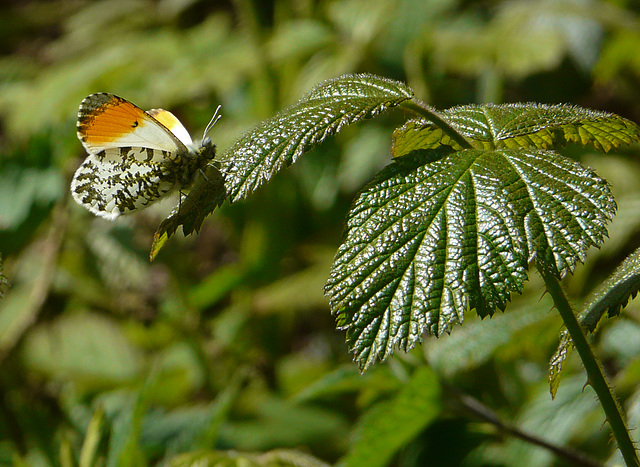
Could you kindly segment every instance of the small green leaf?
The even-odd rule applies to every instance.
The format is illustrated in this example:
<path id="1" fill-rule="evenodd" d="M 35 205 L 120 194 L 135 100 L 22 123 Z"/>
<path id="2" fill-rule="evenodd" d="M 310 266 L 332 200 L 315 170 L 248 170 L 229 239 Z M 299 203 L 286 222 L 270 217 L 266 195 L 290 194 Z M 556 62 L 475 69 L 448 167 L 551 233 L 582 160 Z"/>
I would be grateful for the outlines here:
<path id="1" fill-rule="evenodd" d="M 451 330 L 453 325 L 462 322 L 466 310 L 473 308 L 483 317 L 505 308 L 511 292 L 521 292 L 530 261 L 560 276 L 572 271 L 576 263 L 583 260 L 587 248 L 600 242 L 606 233 L 605 225 L 614 213 L 615 203 L 606 182 L 576 162 L 546 150 L 465 150 L 452 153 L 443 148 L 416 153 L 398 159 L 380 173 L 358 196 L 348 217 L 344 241 L 337 254 L 325 289 L 340 327 L 347 330 L 347 341 L 361 370 L 391 354 L 396 346 L 409 351 L 426 333 L 438 335 Z"/>
<path id="2" fill-rule="evenodd" d="M 159 228 L 154 235 L 154 237 L 152 245 L 149 256 L 150 261 L 153 261 L 164 245 L 169 238 L 169 233 L 163 229 Z M 163 223 L 167 221 L 166 218 Z"/>
<path id="3" fill-rule="evenodd" d="M 521 104 L 490 105 L 479 106 L 473 105 L 456 107 L 443 111 L 441 116 L 478 149 L 509 148 L 513 149 L 524 148 L 548 149 L 569 142 L 592 146 L 599 150 L 608 151 L 618 146 L 640 140 L 640 129 L 635 123 L 613 114 L 567 105 Z M 457 149 L 462 149 L 446 135 L 440 128 L 425 120 L 411 120 L 393 133 L 393 157 L 398 157 L 417 149 L 432 149 L 444 145 Z"/>
<path id="4" fill-rule="evenodd" d="M 198 171 L 193 184 L 188 194 L 181 194 L 179 203 L 169 216 L 162 222 L 155 233 L 150 255 L 152 262 L 168 238 L 182 225 L 184 235 L 186 235 L 199 230 L 205 217 L 224 202 L 226 196 L 223 176 L 217 166 L 217 161 L 205 167 L 204 171 Z"/>
<path id="5" fill-rule="evenodd" d="M 613 317 L 619 315 L 620 311 L 627 303 L 629 299 L 634 297 L 640 289 L 640 249 L 637 249 L 622 262 L 616 269 L 591 295 L 583 311 L 578 318 L 582 326 L 590 332 L 595 331 L 597 325 L 604 313 L 608 311 L 608 316 Z"/>
<path id="6" fill-rule="evenodd" d="M 564 367 L 564 363 L 567 357 L 573 348 L 571 338 L 566 328 L 563 328 L 561 332 L 560 332 L 558 348 L 550 360 L 549 369 L 549 377 L 551 398 L 555 398 L 560 382 L 560 376 Z"/>
<path id="7" fill-rule="evenodd" d="M 302 154 L 327 137 L 340 131 L 343 126 L 371 117 L 412 97 L 414 92 L 402 83 L 368 74 L 347 75 L 322 83 L 295 104 L 266 121 L 240 139 L 222 155 L 221 160 L 228 196 L 232 202 L 247 196 L 284 167 L 296 162 Z"/>
<path id="8" fill-rule="evenodd" d="M 318 380 L 308 386 L 302 391 L 295 396 L 294 400 L 298 403 L 304 403 L 327 394 L 333 395 L 342 391 L 355 391 L 359 389 L 363 386 L 363 378 L 354 367 L 352 364 L 341 366 L 326 374 Z"/>
<path id="9" fill-rule="evenodd" d="M 620 311 L 627 303 L 629 299 L 634 297 L 640 289 L 640 248 L 628 256 L 623 262 L 591 295 L 583 311 L 577 319 L 587 332 L 594 332 L 602 316 L 608 311 L 608 316 L 613 317 L 619 315 Z M 553 397 L 558 387 L 563 364 L 572 348 L 572 342 L 566 328 L 560 332 L 559 346 L 550 361 L 550 375 L 551 393 Z"/>

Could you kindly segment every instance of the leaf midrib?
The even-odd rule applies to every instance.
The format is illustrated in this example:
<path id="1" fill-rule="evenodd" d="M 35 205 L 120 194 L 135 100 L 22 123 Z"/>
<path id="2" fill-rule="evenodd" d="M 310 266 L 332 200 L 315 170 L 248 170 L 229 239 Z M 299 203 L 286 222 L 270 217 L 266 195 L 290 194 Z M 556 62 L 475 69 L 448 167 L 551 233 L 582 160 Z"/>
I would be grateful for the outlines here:
<path id="1" fill-rule="evenodd" d="M 461 171 L 460 176 L 455 182 L 451 184 L 445 197 L 445 200 L 434 214 L 430 222 L 416 232 L 417 237 L 419 232 L 422 236 L 415 251 L 419 251 L 424 241 L 424 237 L 426 233 L 433 224 L 433 220 L 437 219 L 447 204 L 447 202 L 454 188 L 463 176 L 467 174 L 471 166 L 473 166 L 479 156 L 477 157 L 469 158 L 470 163 L 468 168 Z M 387 255 L 376 262 L 374 267 L 369 274 L 360 278 L 357 282 L 353 283 L 351 289 L 354 290 L 360 286 L 367 278 L 375 274 L 385 261 L 406 244 L 400 244 Z M 403 220 L 410 212 L 417 211 L 429 201 L 427 199 L 419 204 L 409 212 L 395 220 L 384 229 L 379 231 L 375 236 L 368 240 L 367 244 L 369 245 L 375 242 L 378 238 L 389 230 L 395 225 Z M 383 204 L 376 208 L 376 212 L 387 206 L 390 202 L 411 189 L 414 189 L 419 183 L 411 185 L 408 189 L 397 195 L 391 198 Z M 358 255 L 353 255 L 343 266 L 344 269 L 356 259 Z M 360 228 L 371 219 L 374 214 L 373 211 L 365 220 L 357 226 Z M 365 296 L 365 304 L 377 291 Z M 413 263 L 415 259 L 415 252 L 411 260 L 407 262 L 407 267 Z M 403 274 L 406 272 L 406 268 L 397 270 Z M 344 278 L 339 282 L 344 282 Z M 473 152 L 478 150 L 469 150 Z M 446 220 L 446 211 L 444 216 Z M 362 251 L 361 248 L 358 253 Z M 445 262 L 446 265 L 446 257 Z"/>

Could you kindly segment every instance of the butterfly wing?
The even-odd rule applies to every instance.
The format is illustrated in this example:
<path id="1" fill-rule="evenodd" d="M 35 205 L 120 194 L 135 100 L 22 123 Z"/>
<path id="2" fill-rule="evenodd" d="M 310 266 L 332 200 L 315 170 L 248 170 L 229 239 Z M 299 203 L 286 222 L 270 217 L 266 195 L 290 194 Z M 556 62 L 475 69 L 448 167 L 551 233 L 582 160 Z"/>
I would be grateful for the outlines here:
<path id="1" fill-rule="evenodd" d="M 192 138 L 186 129 L 176 117 L 170 112 L 163 109 L 151 109 L 146 112 L 153 117 L 164 126 L 186 146 L 193 146 Z"/>
<path id="2" fill-rule="evenodd" d="M 89 154 L 95 154 L 103 150 L 115 147 L 141 147 L 165 151 L 175 154 L 185 152 L 187 149 L 184 143 L 156 118 L 130 102 L 124 99 L 109 93 L 96 93 L 87 97 L 82 101 L 78 113 L 77 132 L 79 138 Z M 179 127 L 175 130 L 188 135 L 186 130 L 173 115 L 166 111 L 161 111 L 171 115 Z M 163 116 L 165 121 L 169 120 L 168 116 Z"/>
<path id="3" fill-rule="evenodd" d="M 78 136 L 89 155 L 75 173 L 71 185 L 71 191 L 74 199 L 95 214 L 112 220 L 122 214 L 143 208 L 162 197 L 174 188 L 179 180 L 184 163 L 188 158 L 189 150 L 186 145 L 192 145 L 190 135 L 174 115 L 161 109 L 146 112 L 125 99 L 106 93 L 96 93 L 85 98 L 79 107 L 77 128 Z"/>
<path id="4" fill-rule="evenodd" d="M 76 171 L 71 184 L 71 191 L 74 199 L 96 215 L 112 220 L 123 214 L 143 208 L 161 198 L 176 187 L 179 175 L 174 166 L 166 162 L 170 155 L 167 151 L 149 148 L 131 147 L 108 148 L 95 154 L 90 154 Z"/>

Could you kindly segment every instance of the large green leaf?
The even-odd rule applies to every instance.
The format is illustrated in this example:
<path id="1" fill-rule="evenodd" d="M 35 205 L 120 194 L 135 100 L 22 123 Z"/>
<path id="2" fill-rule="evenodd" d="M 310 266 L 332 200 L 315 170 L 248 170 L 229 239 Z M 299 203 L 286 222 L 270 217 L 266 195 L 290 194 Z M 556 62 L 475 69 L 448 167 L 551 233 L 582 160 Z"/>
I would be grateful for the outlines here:
<path id="1" fill-rule="evenodd" d="M 611 149 L 640 139 L 640 128 L 632 122 L 613 114 L 567 105 L 521 104 L 508 104 L 506 105 L 472 105 L 455 107 L 442 112 L 442 117 L 478 149 L 527 148 L 547 149 L 569 142 L 593 146 L 597 149 L 607 151 Z M 417 149 L 430 149 L 445 145 L 458 149 L 463 149 L 432 122 L 424 120 L 411 120 L 394 132 L 393 155 L 399 157 Z"/>
<path id="2" fill-rule="evenodd" d="M 348 217 L 344 241 L 337 254 L 326 289 L 340 328 L 347 330 L 347 341 L 361 369 L 391 354 L 397 345 L 406 351 L 422 340 L 424 332 L 436 335 L 450 331 L 453 325 L 462 322 L 466 310 L 473 308 L 482 316 L 492 315 L 496 308 L 505 309 L 511 292 L 520 292 L 527 275 L 528 264 L 533 261 L 557 275 L 564 275 L 583 259 L 587 248 L 600 242 L 606 233 L 605 225 L 614 212 L 615 204 L 607 184 L 592 171 L 551 151 L 503 149 L 489 150 L 471 149 L 454 152 L 442 148 L 419 152 L 400 158 L 382 171 L 358 196 Z"/>

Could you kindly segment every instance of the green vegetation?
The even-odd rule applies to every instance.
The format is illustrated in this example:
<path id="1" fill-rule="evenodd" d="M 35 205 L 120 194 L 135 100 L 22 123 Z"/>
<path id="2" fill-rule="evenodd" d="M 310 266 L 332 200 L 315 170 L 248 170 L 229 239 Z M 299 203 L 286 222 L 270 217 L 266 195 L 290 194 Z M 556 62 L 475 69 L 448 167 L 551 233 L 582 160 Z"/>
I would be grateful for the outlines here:
<path id="1" fill-rule="evenodd" d="M 0 462 L 18 465 L 328 465 L 541 465 L 619 463 L 638 465 L 633 443 L 640 420 L 638 310 L 632 298 L 638 290 L 637 239 L 638 227 L 640 110 L 637 12 L 618 3 L 512 2 L 491 6 L 476 2 L 360 1 L 254 3 L 111 1 L 89 3 L 35 2 L 3 7 L 1 76 L 0 249 L 2 255 L 0 317 Z M 220 154 L 186 194 L 112 223 L 96 218 L 70 201 L 68 183 L 83 154 L 74 128 L 76 107 L 85 95 L 98 91 L 114 92 L 142 106 L 171 108 L 195 135 L 220 102 L 224 116 L 211 133 Z M 532 101 L 550 104 L 505 104 Z"/>

